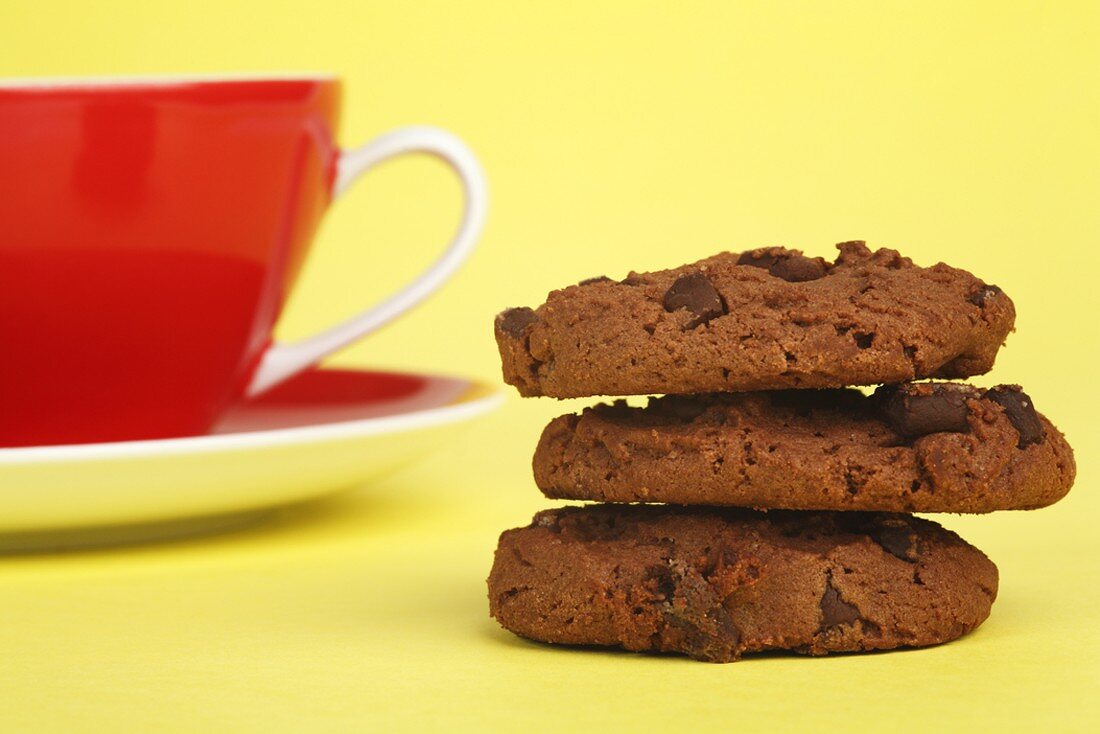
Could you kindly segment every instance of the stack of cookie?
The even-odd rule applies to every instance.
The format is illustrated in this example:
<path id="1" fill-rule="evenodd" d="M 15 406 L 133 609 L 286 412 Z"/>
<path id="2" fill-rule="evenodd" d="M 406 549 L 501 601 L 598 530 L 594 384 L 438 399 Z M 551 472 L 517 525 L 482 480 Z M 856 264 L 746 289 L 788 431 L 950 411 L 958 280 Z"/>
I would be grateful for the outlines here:
<path id="1" fill-rule="evenodd" d="M 892 250 L 871 251 L 861 242 L 846 242 L 833 263 L 779 247 L 717 256 L 673 270 L 631 274 L 620 282 L 601 276 L 552 293 L 541 307 L 505 310 L 495 321 L 505 380 L 526 396 L 655 396 L 640 408 L 621 400 L 557 418 L 545 429 L 533 460 L 536 483 L 547 497 L 600 503 L 539 512 L 530 526 L 502 534 L 489 581 L 491 614 L 507 629 L 534 640 L 684 653 L 701 660 L 730 661 L 747 652 L 780 648 L 815 654 L 929 645 L 957 638 L 984 622 L 997 592 L 997 569 L 981 551 L 915 512 L 980 513 L 1047 506 L 1067 494 L 1076 472 L 1071 448 L 1017 385 L 981 389 L 948 380 L 986 373 L 1014 323 L 1014 304 L 1001 290 L 944 263 L 922 269 Z M 872 394 L 851 387 L 878 385 Z"/>

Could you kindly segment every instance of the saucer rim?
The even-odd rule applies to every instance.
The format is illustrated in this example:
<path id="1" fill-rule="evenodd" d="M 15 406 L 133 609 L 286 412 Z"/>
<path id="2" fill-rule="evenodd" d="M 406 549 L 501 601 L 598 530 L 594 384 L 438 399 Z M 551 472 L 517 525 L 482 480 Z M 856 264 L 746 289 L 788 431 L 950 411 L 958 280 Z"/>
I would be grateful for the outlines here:
<path id="1" fill-rule="evenodd" d="M 343 437 L 350 438 L 405 432 L 463 421 L 492 411 L 504 403 L 504 392 L 500 387 L 471 378 L 434 373 L 333 366 L 329 368 L 318 368 L 317 372 L 338 371 L 419 377 L 428 380 L 455 380 L 467 383 L 466 391 L 449 404 L 407 411 L 391 415 L 283 428 L 276 428 L 229 433 L 127 441 L 0 448 L 0 467 L 43 462 L 85 461 L 89 459 L 139 459 L 144 457 L 174 455 L 215 451 L 226 452 L 256 448 L 329 441 Z"/>
<path id="2" fill-rule="evenodd" d="M 0 77 L 0 90 L 27 91 L 49 91 L 69 89 L 121 88 L 130 87 L 180 87 L 197 85 L 274 83 L 293 82 L 320 82 L 325 83 L 339 81 L 339 76 L 335 72 L 313 71 L 230 71 L 220 72 L 126 74 L 110 74 L 66 76 L 36 76 Z"/>

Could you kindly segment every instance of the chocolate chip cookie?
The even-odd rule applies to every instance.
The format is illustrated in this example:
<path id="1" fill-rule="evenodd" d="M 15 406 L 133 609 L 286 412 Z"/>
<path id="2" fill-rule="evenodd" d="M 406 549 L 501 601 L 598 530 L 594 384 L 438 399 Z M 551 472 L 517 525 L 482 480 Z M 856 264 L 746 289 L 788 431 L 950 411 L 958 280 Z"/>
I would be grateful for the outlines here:
<path id="1" fill-rule="evenodd" d="M 725 253 L 672 270 L 631 274 L 620 282 L 602 276 L 551 293 L 542 307 L 509 309 L 496 317 L 495 329 L 505 380 L 526 396 L 578 397 L 597 395 L 676 394 L 868 385 L 932 377 L 960 377 L 986 373 L 1015 321 L 1013 302 L 998 288 L 945 264 L 922 268 L 890 249 L 870 251 L 862 241 L 838 244 L 840 254 L 834 263 L 782 248 L 761 249 L 737 254 Z"/>
<path id="2" fill-rule="evenodd" d="M 561 416 L 547 426 L 535 452 L 534 471 L 537 484 L 548 497 L 623 502 L 658 502 L 784 509 L 979 513 L 1011 509 L 1032 509 L 1051 504 L 1066 495 L 1075 477 L 1074 453 L 1060 432 L 1033 408 L 1030 398 L 1015 385 L 984 390 L 957 383 L 909 383 L 879 388 L 872 397 L 853 389 L 784 391 L 653 398 L 645 408 L 629 407 L 623 402 L 586 409 L 582 414 Z"/>
<path id="3" fill-rule="evenodd" d="M 705 661 L 729 662 L 748 652 L 777 649 L 813 654 L 932 645 L 956 639 L 984 622 L 997 593 L 998 570 L 984 554 L 933 522 L 902 515 L 855 513 L 759 513 L 747 510 L 597 505 L 540 512 L 529 527 L 506 531 L 501 537 L 488 583 L 491 613 L 505 628 L 521 636 L 550 643 L 614 646 L 636 651 L 677 652 Z"/>

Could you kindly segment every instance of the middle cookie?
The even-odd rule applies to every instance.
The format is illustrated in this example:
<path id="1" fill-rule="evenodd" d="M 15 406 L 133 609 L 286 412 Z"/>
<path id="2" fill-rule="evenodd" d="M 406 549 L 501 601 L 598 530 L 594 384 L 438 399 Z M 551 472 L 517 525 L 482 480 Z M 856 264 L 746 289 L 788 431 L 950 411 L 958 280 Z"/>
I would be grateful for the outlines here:
<path id="1" fill-rule="evenodd" d="M 1033 408 L 1029 397 L 1013 385 L 984 390 L 956 383 L 911 383 L 881 388 L 873 397 L 852 389 L 787 391 L 652 398 L 646 408 L 629 407 L 622 401 L 554 419 L 544 431 L 534 458 L 535 481 L 546 496 L 563 499 L 741 506 L 772 509 L 982 513 L 1010 509 L 1033 509 L 1051 504 L 1067 494 L 1076 473 L 1073 452 L 1060 432 Z"/>

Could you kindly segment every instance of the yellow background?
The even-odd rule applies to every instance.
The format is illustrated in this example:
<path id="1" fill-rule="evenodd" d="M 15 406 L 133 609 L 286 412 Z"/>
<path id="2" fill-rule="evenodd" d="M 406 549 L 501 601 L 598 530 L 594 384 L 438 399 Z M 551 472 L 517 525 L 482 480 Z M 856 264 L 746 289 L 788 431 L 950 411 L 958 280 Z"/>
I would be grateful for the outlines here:
<path id="1" fill-rule="evenodd" d="M 722 250 L 781 243 L 828 257 L 833 242 L 858 238 L 900 249 L 923 265 L 944 259 L 1004 288 L 1018 304 L 1018 328 L 986 382 L 1020 382 L 1077 448 L 1078 484 L 1066 501 L 1044 511 L 941 519 L 999 562 L 1002 592 L 985 627 L 959 643 L 921 651 L 814 659 L 773 655 L 718 667 L 680 659 L 551 649 L 515 640 L 488 620 L 484 584 L 497 534 L 545 506 L 530 477 L 529 457 L 542 424 L 571 405 L 515 399 L 428 460 L 376 486 L 238 533 L 143 547 L 0 558 L 0 731 L 389 731 L 410 728 L 545 730 L 626 727 L 837 730 L 1085 730 L 1100 720 L 1100 601 L 1095 373 L 1100 254 L 1100 5 L 1093 3 L 956 3 L 338 2 L 191 0 L 185 2 L 0 0 L 0 76 L 290 69 L 334 71 L 347 81 L 342 141 L 349 146 L 399 124 L 430 123 L 452 128 L 478 151 L 493 185 L 491 216 L 480 250 L 450 286 L 400 324 L 345 352 L 336 363 L 455 372 L 498 381 L 490 319 L 503 306 L 540 303 L 547 290 L 589 276 L 676 265 Z M 332 210 L 280 331 L 302 336 L 380 296 L 421 267 L 452 229 L 459 201 L 457 184 L 436 161 L 409 159 L 373 173 Z"/>

